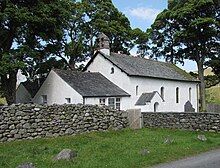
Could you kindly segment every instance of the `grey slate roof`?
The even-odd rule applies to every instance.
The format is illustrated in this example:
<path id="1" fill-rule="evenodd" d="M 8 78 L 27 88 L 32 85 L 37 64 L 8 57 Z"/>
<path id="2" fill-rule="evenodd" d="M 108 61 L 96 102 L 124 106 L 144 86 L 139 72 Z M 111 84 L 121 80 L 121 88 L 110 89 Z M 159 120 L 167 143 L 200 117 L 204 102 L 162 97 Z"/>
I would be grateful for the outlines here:
<path id="1" fill-rule="evenodd" d="M 146 105 L 146 102 L 151 102 L 152 99 L 156 93 L 156 91 L 149 93 L 144 93 L 140 96 L 135 105 Z"/>
<path id="2" fill-rule="evenodd" d="M 130 96 L 128 93 L 123 90 L 106 78 L 100 73 L 82 72 L 73 71 L 69 70 L 54 70 L 56 74 L 57 74 L 68 84 L 81 95 L 84 97 L 104 97 L 119 96 L 121 97 Z"/>
<path id="3" fill-rule="evenodd" d="M 108 60 L 128 75 L 131 76 L 147 77 L 164 79 L 182 81 L 187 81 L 198 82 L 198 80 L 193 77 L 183 70 L 179 68 L 175 65 L 170 63 L 161 62 L 153 60 L 137 57 L 127 55 L 123 54 L 113 53 L 109 56 L 101 52 L 97 52 L 99 53 L 106 59 Z M 92 58 L 85 68 L 86 69 L 93 60 L 95 58 Z M 94 57 L 96 56 L 95 54 Z"/>
<path id="4" fill-rule="evenodd" d="M 160 97 L 160 94 L 156 91 L 152 91 L 154 92 L 146 93 L 142 93 L 142 94 L 137 101 L 135 105 L 141 105 L 139 106 L 144 105 L 146 105 L 147 102 L 151 102 L 151 101 L 155 95 L 155 94 L 159 94 Z M 164 101 L 162 97 L 161 96 L 162 101 Z"/>

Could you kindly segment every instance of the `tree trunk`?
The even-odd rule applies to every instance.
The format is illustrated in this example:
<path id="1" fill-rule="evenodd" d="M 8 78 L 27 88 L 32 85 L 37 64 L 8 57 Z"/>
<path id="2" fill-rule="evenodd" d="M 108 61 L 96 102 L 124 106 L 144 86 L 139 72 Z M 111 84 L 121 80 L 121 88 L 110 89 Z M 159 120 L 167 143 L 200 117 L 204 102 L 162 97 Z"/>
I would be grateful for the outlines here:
<path id="1" fill-rule="evenodd" d="M 3 93 L 5 97 L 8 104 L 9 105 L 14 104 L 12 103 L 16 103 L 16 91 L 17 75 L 17 70 L 16 70 L 14 71 L 13 71 L 6 75 L 2 75 L 1 78 Z"/>
<path id="2" fill-rule="evenodd" d="M 204 76 L 204 72 L 203 63 L 200 61 L 198 61 L 197 64 L 198 70 L 198 74 L 200 82 L 199 92 L 200 96 L 200 106 L 201 104 L 200 109 L 200 111 L 204 112 L 205 110 L 206 112 L 206 107 L 205 92 L 205 85 Z"/>

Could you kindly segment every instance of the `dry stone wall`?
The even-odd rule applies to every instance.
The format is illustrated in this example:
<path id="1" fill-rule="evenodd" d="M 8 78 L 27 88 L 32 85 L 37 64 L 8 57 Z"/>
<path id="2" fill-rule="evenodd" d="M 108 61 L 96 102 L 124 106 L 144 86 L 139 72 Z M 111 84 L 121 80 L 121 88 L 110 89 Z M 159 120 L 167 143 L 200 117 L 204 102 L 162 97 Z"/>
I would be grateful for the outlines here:
<path id="1" fill-rule="evenodd" d="M 16 140 L 17 139 L 29 139 L 45 137 L 50 137 L 66 135 L 70 135 L 93 131 L 103 131 L 109 129 L 121 129 L 127 127 L 128 123 L 128 120 L 125 112 L 121 111 L 114 110 L 107 107 L 103 107 L 88 105 L 57 105 L 47 106 L 45 105 L 27 104 L 15 105 L 4 107 L 0 107 L 0 142 Z"/>
<path id="2" fill-rule="evenodd" d="M 145 127 L 151 127 L 170 128 L 181 129 L 197 131 L 199 130 L 202 131 L 207 131 L 220 132 L 220 114 L 216 113 L 176 113 L 170 112 L 172 113 L 142 113 L 143 125 Z"/>

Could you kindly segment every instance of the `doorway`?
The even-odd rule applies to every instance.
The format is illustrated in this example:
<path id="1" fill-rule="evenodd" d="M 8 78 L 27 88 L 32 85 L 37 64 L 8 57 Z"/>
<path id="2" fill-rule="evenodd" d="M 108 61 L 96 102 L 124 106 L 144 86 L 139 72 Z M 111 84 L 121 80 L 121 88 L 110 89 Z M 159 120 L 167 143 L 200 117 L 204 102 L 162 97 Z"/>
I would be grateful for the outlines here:
<path id="1" fill-rule="evenodd" d="M 157 101 L 154 105 L 154 112 L 158 112 L 159 104 Z"/>

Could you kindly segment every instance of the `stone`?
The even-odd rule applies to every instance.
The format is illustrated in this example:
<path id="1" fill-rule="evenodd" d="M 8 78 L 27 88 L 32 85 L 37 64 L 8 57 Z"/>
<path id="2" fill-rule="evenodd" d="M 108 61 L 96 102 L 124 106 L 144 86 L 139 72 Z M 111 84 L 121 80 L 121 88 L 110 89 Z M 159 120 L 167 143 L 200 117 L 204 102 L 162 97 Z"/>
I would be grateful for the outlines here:
<path id="1" fill-rule="evenodd" d="M 85 117 L 87 117 L 91 115 L 89 113 L 85 113 Z"/>
<path id="2" fill-rule="evenodd" d="M 68 128 L 65 132 L 65 134 L 73 134 L 74 130 L 70 128 Z"/>
<path id="3" fill-rule="evenodd" d="M 207 141 L 207 139 L 205 135 L 199 135 L 198 134 L 197 139 L 203 142 Z"/>
<path id="4" fill-rule="evenodd" d="M 71 160 L 75 158 L 76 156 L 77 158 L 77 152 L 70 149 L 63 149 L 58 155 L 54 157 L 54 160 Z"/>
<path id="5" fill-rule="evenodd" d="M 175 141 L 174 140 L 172 137 L 168 136 L 167 136 L 164 141 L 165 144 L 171 144 Z"/>
<path id="6" fill-rule="evenodd" d="M 36 167 L 32 164 L 34 163 L 24 163 L 20 165 L 16 167 L 18 168 L 34 168 Z"/>
<path id="7" fill-rule="evenodd" d="M 145 156 L 149 154 L 151 152 L 147 149 L 145 148 L 140 151 L 140 155 Z"/>

